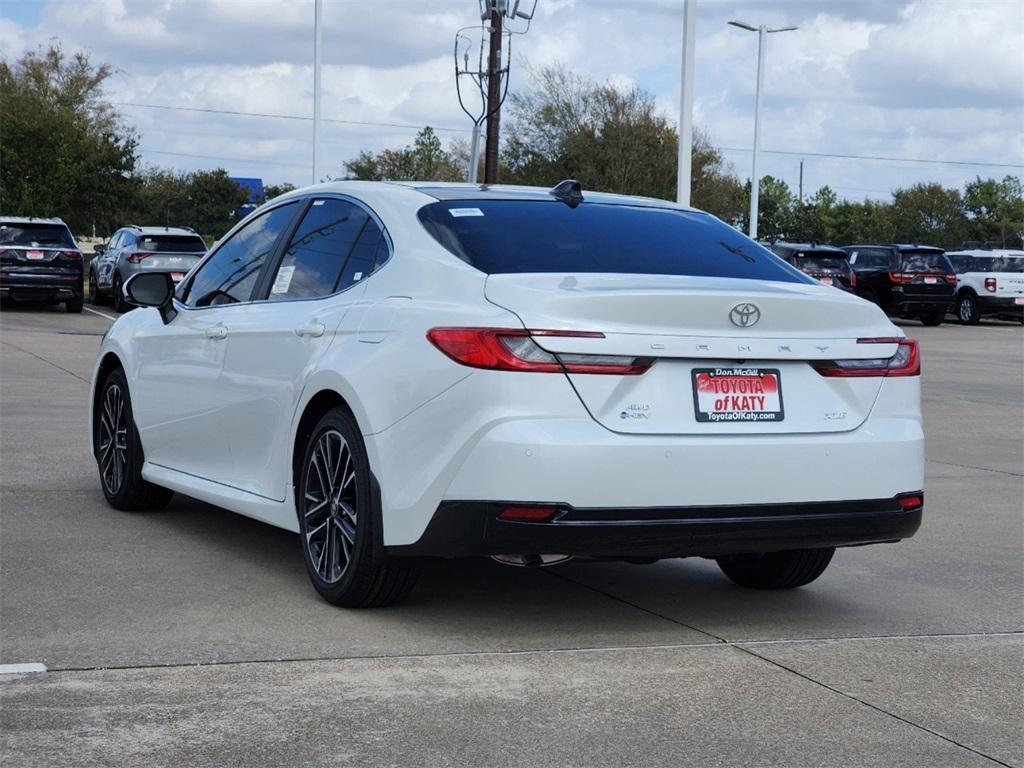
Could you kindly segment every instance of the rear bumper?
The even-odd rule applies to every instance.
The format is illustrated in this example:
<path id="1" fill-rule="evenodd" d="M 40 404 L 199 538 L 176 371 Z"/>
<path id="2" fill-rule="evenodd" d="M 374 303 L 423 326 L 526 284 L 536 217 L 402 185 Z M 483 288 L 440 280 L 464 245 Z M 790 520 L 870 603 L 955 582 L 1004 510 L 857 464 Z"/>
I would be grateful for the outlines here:
<path id="1" fill-rule="evenodd" d="M 1016 297 L 1010 296 L 1001 297 L 978 294 L 977 297 L 979 310 L 983 314 L 998 314 L 1019 315 L 1024 314 L 1024 305 L 1019 305 L 1015 303 Z"/>
<path id="2" fill-rule="evenodd" d="M 630 509 L 578 509 L 562 504 L 552 522 L 514 522 L 498 519 L 505 504 L 489 502 L 442 502 L 421 538 L 412 545 L 387 547 L 389 554 L 408 556 L 478 556 L 502 554 L 559 554 L 601 557 L 653 557 L 710 556 L 890 542 L 911 537 L 921 525 L 923 507 L 904 509 L 897 498 L 822 502 L 728 506 Z"/>
<path id="3" fill-rule="evenodd" d="M 72 298 L 83 295 L 83 283 L 81 274 L 77 275 L 65 275 L 57 274 L 49 275 L 44 273 L 36 275 L 0 275 L 0 295 L 7 296 L 30 298 Z"/>
<path id="4" fill-rule="evenodd" d="M 916 296 L 893 292 L 893 298 L 894 306 L 897 312 L 915 314 L 948 311 L 954 299 L 952 291 L 949 295 Z"/>

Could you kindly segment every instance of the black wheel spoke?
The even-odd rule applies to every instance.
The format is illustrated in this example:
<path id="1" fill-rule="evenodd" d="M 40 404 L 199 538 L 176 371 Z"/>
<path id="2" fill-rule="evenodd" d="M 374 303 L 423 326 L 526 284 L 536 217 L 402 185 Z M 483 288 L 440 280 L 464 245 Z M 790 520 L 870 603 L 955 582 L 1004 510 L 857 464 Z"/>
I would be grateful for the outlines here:
<path id="1" fill-rule="evenodd" d="M 108 494 L 115 495 L 120 491 L 127 474 L 128 456 L 128 425 L 125 399 L 120 385 L 116 382 L 111 382 L 103 393 L 102 408 L 99 414 L 99 444 L 98 449 L 101 478 Z"/>
<path id="2" fill-rule="evenodd" d="M 345 573 L 354 554 L 357 529 L 357 484 L 349 445 L 341 433 L 332 429 L 321 433 L 311 451 L 304 472 L 302 525 L 309 559 L 318 576 L 327 583 L 337 583 Z"/>

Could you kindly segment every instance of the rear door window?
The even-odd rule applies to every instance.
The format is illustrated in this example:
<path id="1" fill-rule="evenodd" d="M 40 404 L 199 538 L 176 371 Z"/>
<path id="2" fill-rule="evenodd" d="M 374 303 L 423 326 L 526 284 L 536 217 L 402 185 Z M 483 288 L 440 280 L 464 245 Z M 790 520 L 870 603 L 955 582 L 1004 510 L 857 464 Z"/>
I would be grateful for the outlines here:
<path id="1" fill-rule="evenodd" d="M 279 300 L 310 298 L 330 295 L 356 281 L 343 279 L 355 269 L 360 270 L 359 277 L 371 272 L 373 264 L 373 251 L 369 255 L 369 263 L 362 258 L 363 244 L 368 236 L 374 238 L 379 237 L 380 231 L 373 219 L 361 208 L 353 203 L 336 199 L 321 199 L 313 201 L 286 250 L 271 286 L 269 298 Z M 354 257 L 362 266 L 349 268 Z"/>
<path id="2" fill-rule="evenodd" d="M 708 276 L 809 283 L 811 279 L 765 248 L 709 214 L 666 208 L 585 203 L 574 208 L 557 201 L 489 200 L 461 200 L 430 203 L 417 213 L 426 230 L 445 248 L 480 271 L 490 274 L 517 273 L 599 273 Z"/>

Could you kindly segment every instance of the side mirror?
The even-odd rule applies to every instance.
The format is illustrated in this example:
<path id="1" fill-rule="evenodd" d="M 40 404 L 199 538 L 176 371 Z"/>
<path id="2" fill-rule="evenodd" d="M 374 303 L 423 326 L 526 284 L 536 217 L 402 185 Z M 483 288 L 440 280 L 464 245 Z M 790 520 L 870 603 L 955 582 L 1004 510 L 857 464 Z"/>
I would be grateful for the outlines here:
<path id="1" fill-rule="evenodd" d="M 142 307 L 154 307 L 158 309 L 165 325 L 173 320 L 177 313 L 172 304 L 175 290 L 175 286 L 170 274 L 151 272 L 132 275 L 124 284 L 123 289 L 125 298 L 129 303 Z"/>
<path id="2" fill-rule="evenodd" d="M 103 244 L 97 244 L 93 246 L 93 256 L 100 256 L 106 252 L 107 246 Z"/>

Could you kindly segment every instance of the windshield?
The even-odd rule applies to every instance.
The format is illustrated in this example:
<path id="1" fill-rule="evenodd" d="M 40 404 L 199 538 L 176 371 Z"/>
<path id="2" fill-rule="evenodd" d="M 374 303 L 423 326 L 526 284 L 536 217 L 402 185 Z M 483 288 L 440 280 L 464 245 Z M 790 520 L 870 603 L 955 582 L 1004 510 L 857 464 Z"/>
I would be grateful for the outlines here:
<path id="1" fill-rule="evenodd" d="M 206 248 L 204 241 L 197 236 L 156 235 L 140 237 L 137 244 L 138 249 L 142 251 L 155 252 L 195 253 L 200 254 L 205 252 Z"/>
<path id="2" fill-rule="evenodd" d="M 35 246 L 76 248 L 70 232 L 66 226 L 58 224 L 22 224 L 0 224 L 0 245 L 9 246 Z"/>
<path id="3" fill-rule="evenodd" d="M 947 257 L 943 254 L 930 253 L 910 254 L 904 253 L 902 261 L 902 271 L 906 273 L 917 272 L 954 272 L 953 268 Z"/>
<path id="4" fill-rule="evenodd" d="M 709 214 L 664 208 L 585 203 L 573 208 L 558 201 L 489 200 L 442 201 L 424 206 L 417 214 L 426 229 L 441 245 L 471 265 L 488 274 L 521 273 L 598 273 L 709 276 L 792 282 L 810 282 L 809 278 L 758 244 Z"/>
<path id="5" fill-rule="evenodd" d="M 818 256 L 795 256 L 791 263 L 803 271 L 814 272 L 836 271 L 846 273 L 849 269 L 849 265 L 847 260 L 842 257 Z"/>

